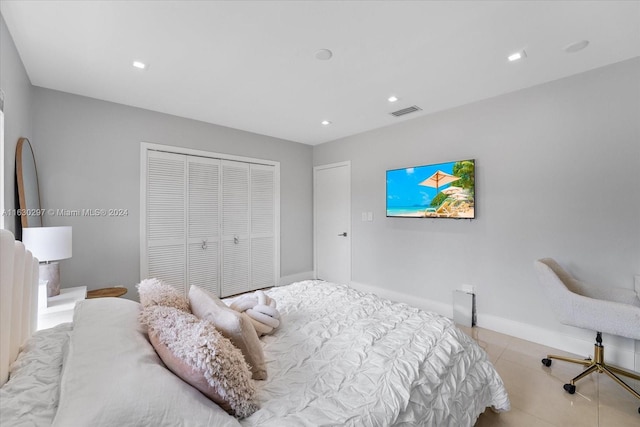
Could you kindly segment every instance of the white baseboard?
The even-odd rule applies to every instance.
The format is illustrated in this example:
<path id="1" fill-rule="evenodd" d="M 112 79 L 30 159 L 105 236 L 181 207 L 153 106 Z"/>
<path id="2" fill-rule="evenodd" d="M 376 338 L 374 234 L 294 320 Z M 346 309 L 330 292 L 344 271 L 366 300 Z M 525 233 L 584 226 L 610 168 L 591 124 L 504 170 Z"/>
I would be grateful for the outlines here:
<path id="1" fill-rule="evenodd" d="M 314 271 L 308 271 L 294 274 L 293 275 L 283 276 L 280 278 L 278 286 L 282 286 L 290 284 L 295 282 L 314 279 Z"/>
<path id="2" fill-rule="evenodd" d="M 556 330 L 551 330 L 480 312 L 477 315 L 477 326 L 529 341 L 586 357 L 589 356 L 593 357 L 593 347 L 595 340 L 595 333 L 581 329 L 562 325 Z M 640 343 L 630 339 L 605 334 L 603 338 L 605 349 L 605 360 L 620 367 L 640 372 Z M 453 318 L 453 305 L 431 300 L 404 293 L 381 288 L 356 282 L 351 282 L 352 287 L 362 292 L 368 292 L 393 301 L 405 303 L 424 310 L 432 311 L 449 318 Z M 547 355 L 540 355 L 541 359 Z"/>
<path id="3" fill-rule="evenodd" d="M 352 281 L 350 286 L 362 292 L 372 293 L 384 298 L 394 301 L 408 304 L 426 311 L 432 311 L 449 318 L 453 317 L 453 305 L 418 297 L 411 295 L 395 291 L 385 289 Z"/>

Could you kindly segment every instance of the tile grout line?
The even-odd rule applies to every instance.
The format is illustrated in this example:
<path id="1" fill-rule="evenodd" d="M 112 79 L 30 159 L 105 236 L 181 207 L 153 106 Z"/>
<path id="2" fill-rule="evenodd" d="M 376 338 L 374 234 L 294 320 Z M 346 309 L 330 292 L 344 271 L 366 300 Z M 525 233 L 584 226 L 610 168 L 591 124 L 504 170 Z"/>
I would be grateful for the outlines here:
<path id="1" fill-rule="evenodd" d="M 507 349 L 511 344 L 512 340 L 513 342 L 513 337 L 509 336 L 509 337 L 505 345 L 502 349 L 500 353 L 497 357 L 496 359 L 496 363 L 499 361 Z"/>
<path id="2" fill-rule="evenodd" d="M 523 408 L 517 408 L 517 409 L 543 423 L 552 425 L 555 427 L 565 427 L 554 422 L 549 421 L 539 417 L 536 413 L 533 413 Z M 514 337 L 504 334 L 509 337 L 505 345 L 500 354 L 496 359 L 496 365 L 498 362 L 506 351 L 513 343 L 515 339 Z M 504 360 L 509 363 L 514 363 L 506 359 Z M 522 368 L 526 369 L 530 369 L 528 366 Z M 512 408 L 516 408 L 515 406 Z"/>

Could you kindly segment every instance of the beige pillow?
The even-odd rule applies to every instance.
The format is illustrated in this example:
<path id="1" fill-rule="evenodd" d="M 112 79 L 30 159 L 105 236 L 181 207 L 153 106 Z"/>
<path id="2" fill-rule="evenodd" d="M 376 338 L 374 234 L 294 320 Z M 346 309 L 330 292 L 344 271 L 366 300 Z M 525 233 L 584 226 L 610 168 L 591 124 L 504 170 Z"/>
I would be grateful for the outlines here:
<path id="1" fill-rule="evenodd" d="M 268 378 L 262 345 L 254 328 L 249 319 L 229 307 L 212 293 L 192 285 L 189 291 L 189 301 L 192 313 L 199 318 L 211 321 L 220 332 L 242 351 L 245 359 L 251 368 L 253 379 L 262 380 Z"/>
<path id="2" fill-rule="evenodd" d="M 247 417 L 258 409 L 255 400 L 256 391 L 249 368 L 241 352 L 227 339 L 223 337 L 209 321 L 201 319 L 172 307 L 150 306 L 141 311 L 140 321 L 148 327 L 151 344 L 167 367 L 179 377 L 197 389 L 229 413 L 239 418 Z"/>
<path id="3" fill-rule="evenodd" d="M 157 305 L 171 307 L 190 313 L 189 302 L 186 297 L 178 292 L 178 290 L 158 279 L 153 278 L 141 281 L 137 286 L 141 305 L 146 308 L 147 307 Z"/>

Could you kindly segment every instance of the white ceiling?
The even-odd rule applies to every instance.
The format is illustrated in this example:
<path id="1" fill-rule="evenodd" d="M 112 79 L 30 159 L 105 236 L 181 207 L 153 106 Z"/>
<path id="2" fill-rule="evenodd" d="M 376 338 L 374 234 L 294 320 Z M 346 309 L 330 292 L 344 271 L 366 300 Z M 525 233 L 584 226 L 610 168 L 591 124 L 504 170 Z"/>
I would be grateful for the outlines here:
<path id="1" fill-rule="evenodd" d="M 194 119 L 308 144 L 322 143 L 556 79 L 640 55 L 640 1 L 219 1 L 0 1 L 0 8 L 33 85 Z M 569 55 L 562 50 L 568 44 L 585 39 L 591 42 L 586 49 Z M 391 117 L 390 112 L 416 104 L 423 110 L 401 118 Z M 329 62 L 315 59 L 316 50 L 327 48 L 335 54 Z M 525 48 L 527 59 L 509 64 L 506 56 Z M 150 64 L 145 72 L 132 68 L 133 59 Z M 393 93 L 401 99 L 394 104 L 386 100 Z M 320 125 L 324 119 L 332 121 L 330 126 Z"/>

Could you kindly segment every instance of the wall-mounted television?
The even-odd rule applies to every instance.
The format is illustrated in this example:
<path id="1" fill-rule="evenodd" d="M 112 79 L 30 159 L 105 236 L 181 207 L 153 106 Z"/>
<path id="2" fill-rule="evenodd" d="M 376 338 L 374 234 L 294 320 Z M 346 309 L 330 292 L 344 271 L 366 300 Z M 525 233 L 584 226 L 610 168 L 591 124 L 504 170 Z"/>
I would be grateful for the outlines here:
<path id="1" fill-rule="evenodd" d="M 475 218 L 475 159 L 469 159 L 443 163 L 419 166 L 390 170 L 386 171 L 386 217 L 415 218 L 444 218 L 471 219 Z"/>

